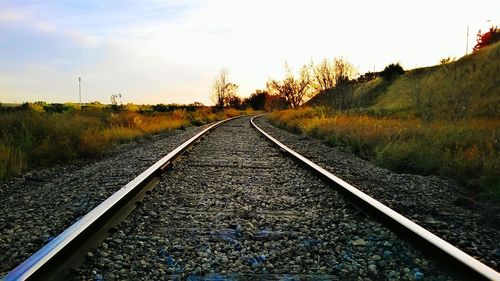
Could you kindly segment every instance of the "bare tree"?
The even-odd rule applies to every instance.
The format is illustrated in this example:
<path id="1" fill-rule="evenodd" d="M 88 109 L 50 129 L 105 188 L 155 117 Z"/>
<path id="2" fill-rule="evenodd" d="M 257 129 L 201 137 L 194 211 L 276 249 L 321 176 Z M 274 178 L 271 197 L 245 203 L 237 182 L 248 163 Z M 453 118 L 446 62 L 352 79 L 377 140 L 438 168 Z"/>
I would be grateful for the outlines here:
<path id="1" fill-rule="evenodd" d="M 345 59 L 341 57 L 342 58 L 335 58 L 333 64 L 334 66 L 335 84 L 336 85 L 340 84 L 338 83 L 346 82 L 355 78 L 358 76 L 358 71 L 356 67 L 351 63 Z"/>
<path id="2" fill-rule="evenodd" d="M 229 105 L 230 101 L 234 99 L 237 95 L 238 85 L 233 83 L 229 82 L 228 75 L 228 71 L 225 69 L 221 69 L 219 74 L 216 78 L 212 86 L 212 100 L 215 102 L 216 106 L 221 108 L 225 106 Z"/>
<path id="3" fill-rule="evenodd" d="M 335 74 L 334 67 L 333 63 L 328 60 L 329 59 L 325 59 L 317 65 L 311 62 L 310 67 L 312 71 L 313 78 L 312 81 L 312 85 L 318 93 L 325 90 L 333 88 L 335 85 Z"/>
<path id="4" fill-rule="evenodd" d="M 285 79 L 282 81 L 270 80 L 267 84 L 268 91 L 273 94 L 283 97 L 291 108 L 295 108 L 299 107 L 310 94 L 310 88 L 311 80 L 309 72 L 307 65 L 303 66 L 297 78 L 295 77 L 288 66 L 286 64 L 286 72 Z"/>
<path id="5" fill-rule="evenodd" d="M 224 100 L 224 106 L 232 107 L 235 108 L 241 105 L 241 98 L 237 95 L 237 91 L 239 87 L 239 86 L 233 83 L 230 83 L 226 84 L 226 96 Z"/>
<path id="6" fill-rule="evenodd" d="M 340 83 L 353 79 L 359 74 L 355 66 L 343 58 L 336 58 L 332 61 L 325 59 L 320 63 L 316 65 L 311 61 L 310 67 L 312 71 L 313 77 L 312 81 L 312 85 L 318 93 L 333 88 Z"/>

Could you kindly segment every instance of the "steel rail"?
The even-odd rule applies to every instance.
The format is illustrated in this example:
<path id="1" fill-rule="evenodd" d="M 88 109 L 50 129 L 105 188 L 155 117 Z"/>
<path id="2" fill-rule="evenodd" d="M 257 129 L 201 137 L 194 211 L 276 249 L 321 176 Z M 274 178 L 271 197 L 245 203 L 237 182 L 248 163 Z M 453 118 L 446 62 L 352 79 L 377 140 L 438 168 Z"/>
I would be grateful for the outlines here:
<path id="1" fill-rule="evenodd" d="M 8 281 L 15 280 L 25 280 L 33 276 L 39 272 L 67 247 L 76 241 L 78 237 L 83 235 L 96 224 L 102 223 L 104 217 L 109 216 L 109 212 L 115 212 L 118 205 L 123 205 L 124 201 L 128 200 L 155 177 L 169 166 L 177 158 L 184 152 L 201 138 L 221 124 L 242 116 L 238 116 L 223 120 L 211 125 L 194 136 L 173 150 L 120 189 L 85 215 L 32 255 L 2 278 L 2 280 Z"/>
<path id="2" fill-rule="evenodd" d="M 458 270 L 467 275 L 474 278 L 474 280 L 482 279 L 491 280 L 500 280 L 500 273 L 491 268 L 452 245 L 448 242 L 439 237 L 410 220 L 341 179 L 326 170 L 293 150 L 277 140 L 263 130 L 255 124 L 254 119 L 265 114 L 251 117 L 251 124 L 268 139 L 279 147 L 283 151 L 290 155 L 300 163 L 317 173 L 330 183 L 336 186 L 360 203 L 372 211 L 377 212 L 376 216 L 384 219 L 397 228 L 417 239 L 425 245 L 433 247 L 433 249 L 426 249 L 429 251 L 437 250 L 439 255 L 459 266 Z"/>

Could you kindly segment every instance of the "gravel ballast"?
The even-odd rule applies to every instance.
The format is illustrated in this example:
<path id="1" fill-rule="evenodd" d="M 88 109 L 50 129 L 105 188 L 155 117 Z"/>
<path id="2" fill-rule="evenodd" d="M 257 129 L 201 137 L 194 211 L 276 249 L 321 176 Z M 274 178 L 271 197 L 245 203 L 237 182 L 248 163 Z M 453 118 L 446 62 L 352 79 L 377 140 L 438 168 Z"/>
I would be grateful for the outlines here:
<path id="1" fill-rule="evenodd" d="M 218 128 L 186 155 L 170 170 L 166 172 L 158 185 L 98 248 L 88 253 L 86 263 L 72 274 L 72 280 L 165 280 L 203 276 L 207 280 L 216 280 L 222 276 L 236 279 L 259 280 L 291 278 L 300 279 L 397 280 L 415 280 L 426 279 L 449 280 L 447 273 L 409 244 L 401 240 L 389 230 L 358 211 L 332 188 L 288 158 L 250 126 L 249 118 L 239 118 Z"/>
<path id="2" fill-rule="evenodd" d="M 450 179 L 436 177 L 396 173 L 376 166 L 372 163 L 363 160 L 341 149 L 329 146 L 318 140 L 301 135 L 297 135 L 272 125 L 265 117 L 256 118 L 256 124 L 278 140 L 314 162 L 410 219 L 496 270 L 500 272 L 500 247 L 499 210 L 488 206 L 480 206 L 468 198 L 466 190 Z"/>
<path id="3" fill-rule="evenodd" d="M 185 130 L 179 130 L 153 135 L 122 144 L 117 146 L 97 159 L 80 160 L 68 165 L 61 165 L 46 169 L 39 169 L 0 183 L 0 276 L 11 270 L 74 222 L 173 149 L 198 132 L 202 128 L 190 127 Z"/>

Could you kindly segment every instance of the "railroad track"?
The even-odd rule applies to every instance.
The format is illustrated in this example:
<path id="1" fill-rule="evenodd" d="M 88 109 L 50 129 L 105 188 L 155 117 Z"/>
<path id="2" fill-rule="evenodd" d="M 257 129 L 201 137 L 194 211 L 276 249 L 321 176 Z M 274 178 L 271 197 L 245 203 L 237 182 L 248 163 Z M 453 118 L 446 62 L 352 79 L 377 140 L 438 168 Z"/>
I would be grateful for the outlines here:
<path id="1" fill-rule="evenodd" d="M 425 278 L 448 280 L 459 278 L 463 274 L 467 278 L 500 280 L 498 273 L 424 230 L 325 171 L 297 155 L 284 146 L 277 147 L 263 131 L 254 130 L 247 116 L 208 128 L 168 155 L 124 187 L 3 278 L 5 280 L 52 278 L 80 280 L 167 279 L 203 276 L 208 280 L 221 277 L 237 279 L 281 279 L 289 277 L 303 279 L 351 279 L 360 277 L 374 279 L 420 279 Z M 395 233 L 408 238 L 414 245 L 399 238 Z M 192 148 L 209 131 L 211 135 Z M 444 262 L 435 262 L 434 256 Z M 367 213 L 378 218 L 374 221 Z M 392 230 L 380 223 L 385 222 Z M 424 253 L 417 249 L 423 246 Z"/>

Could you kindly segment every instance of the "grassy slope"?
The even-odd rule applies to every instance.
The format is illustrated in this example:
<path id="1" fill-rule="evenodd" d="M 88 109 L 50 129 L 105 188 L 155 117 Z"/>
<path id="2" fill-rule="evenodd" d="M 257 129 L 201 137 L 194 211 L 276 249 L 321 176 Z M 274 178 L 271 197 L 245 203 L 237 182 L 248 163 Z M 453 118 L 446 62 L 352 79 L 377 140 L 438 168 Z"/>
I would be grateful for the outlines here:
<path id="1" fill-rule="evenodd" d="M 354 92 L 354 106 L 365 108 L 372 111 L 396 112 L 400 111 L 419 114 L 419 109 L 417 105 L 417 96 L 425 101 L 423 106 L 436 118 L 448 116 L 442 112 L 449 112 L 451 107 L 457 108 L 457 101 L 462 97 L 466 97 L 464 106 L 459 107 L 464 115 L 471 117 L 488 116 L 500 116 L 500 65 L 500 42 L 448 64 L 414 69 L 408 71 L 394 80 L 389 82 L 379 78 L 366 82 L 356 84 Z M 331 91 L 314 96 L 306 105 L 319 106 L 329 106 Z M 332 94 L 337 94 L 334 90 Z"/>
<path id="2" fill-rule="evenodd" d="M 398 171 L 449 176 L 475 189 L 479 188 L 486 197 L 494 197 L 500 200 L 500 159 L 499 154 L 500 108 L 500 42 L 449 64 L 413 69 L 391 81 L 386 81 L 380 78 L 355 85 L 352 106 L 357 109 L 349 113 L 330 112 L 331 94 L 339 94 L 336 90 L 318 94 L 305 105 L 318 106 L 313 109 L 279 112 L 272 115 L 271 120 L 276 124 L 287 129 L 322 139 L 333 145 L 347 147 L 355 153 L 384 167 Z"/>
<path id="3" fill-rule="evenodd" d="M 385 82 L 380 78 L 360 84 L 354 92 L 356 98 L 365 98 L 371 95 L 376 97 L 368 108 L 373 109 L 401 110 L 415 107 L 415 98 L 419 90 L 422 96 L 435 95 L 436 111 L 445 110 L 446 102 L 443 97 L 452 97 L 459 91 L 469 91 L 469 97 L 467 113 L 473 116 L 500 115 L 500 68 L 500 41 L 498 43 L 448 64 L 410 70 L 400 76 L 387 87 L 378 87 Z M 376 91 L 382 88 L 381 92 Z"/>

